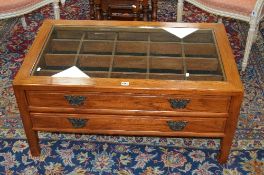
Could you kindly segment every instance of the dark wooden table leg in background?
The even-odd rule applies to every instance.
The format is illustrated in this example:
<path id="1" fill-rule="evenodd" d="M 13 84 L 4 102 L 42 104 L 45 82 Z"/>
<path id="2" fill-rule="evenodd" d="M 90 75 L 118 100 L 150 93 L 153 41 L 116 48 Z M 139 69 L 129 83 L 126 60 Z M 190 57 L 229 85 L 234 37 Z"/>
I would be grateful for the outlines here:
<path id="1" fill-rule="evenodd" d="M 143 1 L 142 8 L 143 6 L 143 19 L 144 21 L 148 21 L 148 14 L 149 6 L 148 1 Z"/>
<path id="2" fill-rule="evenodd" d="M 102 19 L 101 12 L 102 11 L 101 6 L 101 0 L 95 0 L 95 14 L 96 20 L 101 20 Z"/>
<path id="3" fill-rule="evenodd" d="M 151 15 L 152 21 L 157 21 L 157 11 L 158 5 L 157 7 L 158 0 L 151 0 L 152 10 L 151 14 L 152 13 Z"/>
<path id="4" fill-rule="evenodd" d="M 93 19 L 91 20 L 95 19 L 95 15 L 94 6 L 94 0 L 89 0 L 90 10 L 90 19 Z"/>

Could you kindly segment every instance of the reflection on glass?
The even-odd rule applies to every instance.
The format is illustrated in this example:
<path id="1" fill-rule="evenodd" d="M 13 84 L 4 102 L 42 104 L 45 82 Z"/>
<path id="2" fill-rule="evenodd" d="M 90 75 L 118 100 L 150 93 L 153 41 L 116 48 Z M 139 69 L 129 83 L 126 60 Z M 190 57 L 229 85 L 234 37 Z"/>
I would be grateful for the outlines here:
<path id="1" fill-rule="evenodd" d="M 122 78 L 145 79 L 182 80 L 224 81 L 225 80 L 221 66 L 213 31 L 209 29 L 177 28 L 132 27 L 104 27 L 92 26 L 87 28 L 81 27 L 71 27 L 62 26 L 58 27 L 54 27 L 49 39 L 45 45 L 44 49 L 34 70 L 33 75 L 38 76 L 51 76 L 71 67 L 75 66 L 90 77 L 105 78 Z"/>

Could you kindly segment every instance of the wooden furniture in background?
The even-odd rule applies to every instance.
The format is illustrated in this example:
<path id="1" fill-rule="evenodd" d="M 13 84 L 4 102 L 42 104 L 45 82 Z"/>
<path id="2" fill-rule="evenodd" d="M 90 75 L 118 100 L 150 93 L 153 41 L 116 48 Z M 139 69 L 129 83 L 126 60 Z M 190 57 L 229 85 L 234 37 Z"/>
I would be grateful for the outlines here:
<path id="1" fill-rule="evenodd" d="M 129 20 L 142 20 L 146 21 L 149 20 L 156 21 L 157 19 L 157 0 L 151 0 L 151 9 L 148 3 L 148 0 L 89 0 L 90 6 L 90 15 L 91 19 L 95 19 L 99 20 L 104 19 L 104 20 L 108 19 Z"/>
<path id="2" fill-rule="evenodd" d="M 256 38 L 257 37 L 258 27 L 261 20 L 264 16 L 264 0 L 220 0 L 222 1 L 216 0 L 185 0 L 185 1 L 190 3 L 204 10 L 217 15 L 222 16 L 229 17 L 237 19 L 248 22 L 250 26 L 249 25 L 249 29 L 246 43 L 245 48 L 244 57 L 242 63 L 242 71 L 246 71 L 245 70 L 247 66 L 249 57 L 252 45 Z M 183 9 L 183 4 L 184 0 L 179 0 L 178 0 L 177 11 L 177 21 L 180 22 L 182 21 Z"/>
<path id="3" fill-rule="evenodd" d="M 44 22 L 14 81 L 14 89 L 32 156 L 39 156 L 40 152 L 37 131 L 81 133 L 158 136 L 199 137 L 212 137 L 221 139 L 221 147 L 219 159 L 221 163 L 226 162 L 229 153 L 236 127 L 241 103 L 243 96 L 243 89 L 223 24 L 197 24 L 164 23 L 132 21 L 128 22 L 120 21 L 77 21 L 49 20 Z M 73 66 L 77 67 L 90 77 L 55 77 L 52 76 Z M 180 35 L 189 32 L 187 36 Z M 70 73 L 74 75 L 76 71 Z"/>

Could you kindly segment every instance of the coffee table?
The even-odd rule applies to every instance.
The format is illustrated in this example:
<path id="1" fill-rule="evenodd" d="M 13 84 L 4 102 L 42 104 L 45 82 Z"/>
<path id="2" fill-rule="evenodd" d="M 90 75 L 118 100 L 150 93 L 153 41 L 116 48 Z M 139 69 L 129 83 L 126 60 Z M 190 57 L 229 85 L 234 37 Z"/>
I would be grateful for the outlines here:
<path id="1" fill-rule="evenodd" d="M 14 89 L 32 156 L 40 156 L 40 149 L 38 141 L 38 131 L 80 133 L 157 136 L 195 137 L 221 138 L 221 145 L 219 160 L 222 164 L 227 160 L 235 130 L 243 96 L 243 89 L 231 49 L 224 28 L 222 24 L 159 23 L 155 22 L 91 21 L 46 20 L 43 24 L 14 81 Z"/>

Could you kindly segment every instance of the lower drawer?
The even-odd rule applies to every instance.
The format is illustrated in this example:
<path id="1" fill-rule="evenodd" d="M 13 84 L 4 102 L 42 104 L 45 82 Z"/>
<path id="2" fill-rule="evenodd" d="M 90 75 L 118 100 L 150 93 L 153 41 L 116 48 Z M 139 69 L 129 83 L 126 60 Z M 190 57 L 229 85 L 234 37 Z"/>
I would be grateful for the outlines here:
<path id="1" fill-rule="evenodd" d="M 90 115 L 68 114 L 61 114 L 31 113 L 31 119 L 34 130 L 57 131 L 89 133 L 106 134 L 150 135 L 164 136 L 169 135 L 195 136 L 199 136 L 199 133 L 212 133 L 206 136 L 215 136 L 213 133 L 223 133 L 224 131 L 226 120 L 225 118 L 205 118 L 177 117 L 172 117 L 134 116 L 101 115 Z M 222 136 L 221 134 L 218 136 Z"/>

